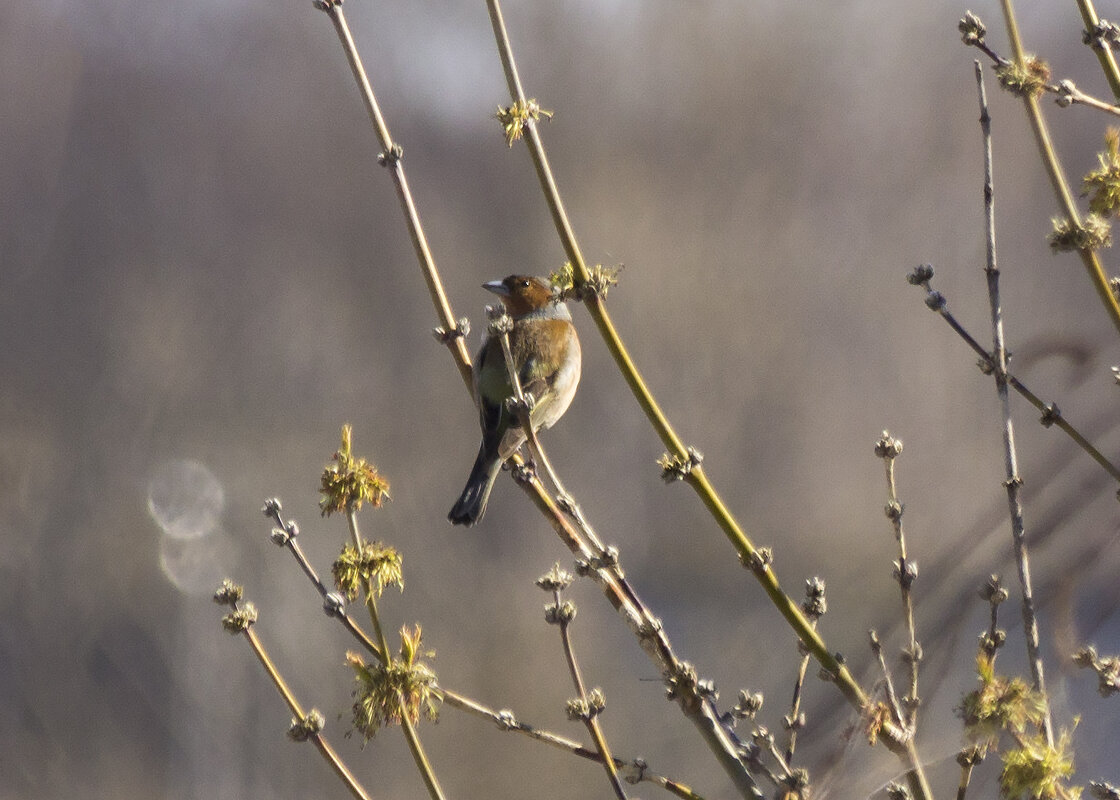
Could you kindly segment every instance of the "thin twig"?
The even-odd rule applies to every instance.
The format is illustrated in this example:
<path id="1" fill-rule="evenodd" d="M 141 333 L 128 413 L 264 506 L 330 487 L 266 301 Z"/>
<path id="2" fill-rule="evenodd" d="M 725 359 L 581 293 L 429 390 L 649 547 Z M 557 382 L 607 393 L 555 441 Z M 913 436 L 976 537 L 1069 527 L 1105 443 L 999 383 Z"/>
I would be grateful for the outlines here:
<path id="1" fill-rule="evenodd" d="M 376 597 L 371 583 L 368 579 L 363 577 L 363 587 L 366 598 L 365 602 L 368 609 L 380 652 L 380 660 L 385 667 L 389 666 L 391 656 L 387 638 L 382 627 L 376 604 Z M 351 538 L 356 553 L 360 556 L 364 547 L 358 528 L 355 509 L 347 509 L 346 517 Z"/>
<path id="2" fill-rule="evenodd" d="M 805 652 L 800 659 L 791 702 L 790 713 L 786 720 L 786 725 L 788 732 L 788 738 L 784 756 L 786 763 L 792 763 L 796 748 L 798 731 L 802 726 L 801 698 L 810 658 L 809 654 Z"/>
<path id="3" fill-rule="evenodd" d="M 305 715 L 299 703 L 272 662 L 260 641 L 250 627 L 243 632 L 245 637 L 249 642 L 255 654 L 258 658 L 297 719 L 304 719 Z M 360 800 L 369 800 L 369 796 L 321 733 L 315 733 L 309 737 L 323 756 L 354 796 Z"/>
<path id="4" fill-rule="evenodd" d="M 764 733 L 761 737 L 768 751 L 781 771 L 781 776 L 780 780 L 784 781 L 790 777 L 792 773 L 792 769 L 790 764 L 786 759 L 783 752 L 778 748 L 775 737 L 766 729 Z"/>
<path id="5" fill-rule="evenodd" d="M 906 719 L 897 695 L 894 685 L 892 674 L 886 662 L 881 642 L 876 631 L 873 629 L 868 632 L 871 648 L 878 662 L 883 677 L 887 701 L 893 718 L 900 724 L 906 724 Z"/>
<path id="6" fill-rule="evenodd" d="M 407 715 L 402 713 L 400 719 L 401 728 L 417 768 L 420 773 L 430 797 L 434 800 L 444 800 L 443 792 L 433 768 L 428 759 L 415 726 Z M 380 650 L 380 661 L 385 668 L 390 668 L 392 661 L 391 651 L 381 623 L 376 600 L 376 591 L 369 577 L 363 575 L 362 580 L 366 603 Z M 346 513 L 347 523 L 356 552 L 360 555 L 364 545 L 358 529 L 356 509 L 349 508 Z M 404 699 L 398 694 L 398 701 L 403 705 Z"/>
<path id="7" fill-rule="evenodd" d="M 1004 372 L 1006 383 L 1014 389 L 1042 414 L 1039 422 L 1045 427 L 1057 426 L 1116 481 L 1120 484 L 1120 469 L 1099 450 L 1076 428 L 1068 422 L 1055 404 L 1046 402 L 1040 398 L 1012 373 Z M 933 268 L 928 265 L 922 265 L 910 273 L 907 279 L 913 285 L 924 288 L 926 292 L 926 305 L 938 314 L 979 357 L 979 365 L 984 374 L 993 374 L 996 368 L 994 356 L 986 350 L 948 309 L 948 301 L 944 294 L 932 288 Z"/>
<path id="8" fill-rule="evenodd" d="M 913 585 L 918 573 L 917 564 L 908 557 L 903 523 L 904 505 L 899 501 L 895 476 L 895 461 L 902 451 L 902 442 L 885 431 L 877 442 L 875 450 L 884 462 L 888 496 L 885 512 L 891 522 L 899 553 L 894 576 L 899 585 L 908 639 L 908 643 L 903 655 L 909 666 L 909 692 L 902 700 L 902 715 L 898 716 L 900 724 L 912 731 L 916 729 L 917 712 L 920 702 L 918 691 L 919 667 L 922 656 L 921 647 L 916 637 L 912 592 Z M 888 689 L 892 689 L 888 672 Z"/>
<path id="9" fill-rule="evenodd" d="M 1045 92 L 1057 95 L 1055 102 L 1062 108 L 1074 105 L 1085 105 L 1097 110 L 1114 115 L 1120 116 L 1120 107 L 1092 96 L 1079 89 L 1071 80 L 1063 79 L 1055 83 L 1045 82 L 1038 85 Z M 985 53 L 996 67 L 1006 67 L 1012 63 L 989 46 L 983 38 L 970 38 L 966 42 Z"/>
<path id="10" fill-rule="evenodd" d="M 981 114 L 980 119 L 984 145 L 984 200 L 986 247 L 986 274 L 992 321 L 993 345 L 992 357 L 993 371 L 1001 408 L 1007 492 L 1014 550 L 1022 594 L 1022 615 L 1034 687 L 1042 696 L 1046 705 L 1043 728 L 1048 745 L 1054 745 L 1048 699 L 1046 694 L 1037 618 L 1035 610 L 1022 504 L 1019 497 L 1022 481 L 1019 475 L 1007 381 L 1007 359 L 1000 298 L 994 222 L 994 192 L 990 117 L 981 65 L 976 61 L 975 70 Z"/>
<path id="11" fill-rule="evenodd" d="M 568 603 L 562 604 L 560 598 L 561 587 L 553 586 L 554 603 L 550 610 L 559 628 L 565 658 L 580 704 L 578 716 L 587 728 L 593 739 L 612 788 L 618 800 L 627 800 L 627 796 L 615 765 L 614 760 L 598 719 L 600 708 L 596 707 L 588 691 L 578 664 L 570 634 L 570 625 L 575 613 L 575 606 Z"/>
<path id="12" fill-rule="evenodd" d="M 994 670 L 996 660 L 999 650 L 1004 646 L 1006 635 L 998 626 L 998 607 L 1008 598 L 1008 593 L 1002 586 L 1000 575 L 992 574 L 979 592 L 981 598 L 989 604 L 990 618 L 988 630 L 981 634 L 979 645 L 979 657 L 987 662 L 990 669 Z M 974 745 L 963 749 L 959 752 L 956 759 L 961 768 L 961 772 L 958 784 L 957 800 L 964 800 L 975 768 L 985 757 L 987 746 Z"/>
<path id="13" fill-rule="evenodd" d="M 801 699 L 810 656 L 803 643 L 799 639 L 798 648 L 801 655 L 791 703 L 790 713 L 785 720 L 785 726 L 788 731 L 788 739 L 785 754 L 785 762 L 792 764 L 799 730 L 805 725 L 805 718 L 801 710 Z M 818 575 L 805 581 L 805 599 L 802 604 L 802 609 L 814 630 L 827 610 L 826 583 Z"/>
<path id="14" fill-rule="evenodd" d="M 357 640 L 375 657 L 382 661 L 382 650 L 344 610 L 345 599 L 341 594 L 329 590 L 319 577 L 297 541 L 299 527 L 293 519 L 285 521 L 279 501 L 273 497 L 265 502 L 263 510 L 265 514 L 276 522 L 278 527 L 274 530 L 273 537 L 274 542 L 283 545 L 292 555 L 324 601 L 324 609 L 329 616 L 336 617 Z"/>
<path id="15" fill-rule="evenodd" d="M 444 290 L 407 181 L 402 161 L 403 149 L 393 141 L 363 66 L 342 9 L 342 0 L 314 0 L 316 7 L 328 14 L 334 26 L 362 95 L 368 113 L 382 148 L 378 162 L 389 169 L 406 219 L 411 240 L 418 259 L 433 303 L 442 325 L 437 330 L 450 351 L 462 378 L 469 391 L 472 385 L 471 359 L 466 346 L 463 326 L 455 318 Z"/>
<path id="16" fill-rule="evenodd" d="M 601 763 L 603 758 L 599 752 L 578 742 L 520 721 L 509 711 L 496 711 L 468 698 L 440 687 L 439 692 L 446 704 L 465 712 L 494 722 L 501 730 L 519 733 L 532 739 L 565 751 L 585 759 Z M 625 780 L 632 783 L 645 782 L 654 784 L 685 800 L 705 800 L 701 796 L 682 783 L 656 774 L 650 771 L 644 761 L 637 759 L 628 761 L 614 756 L 613 762 L 617 770 L 625 771 Z"/>
<path id="17" fill-rule="evenodd" d="M 252 628 L 255 615 L 240 627 L 240 632 L 249 643 L 251 648 L 294 716 L 294 725 L 302 723 L 310 719 L 294 694 L 271 659 L 262 643 Z M 310 739 L 323 757 L 357 800 L 370 800 L 370 796 L 349 770 L 340 757 L 319 730 L 307 730 L 305 738 Z M 237 599 L 230 597 L 226 603 L 236 613 L 243 611 Z M 236 595 L 240 596 L 239 586 Z"/>
<path id="18" fill-rule="evenodd" d="M 1116 116 L 1120 116 L 1120 107 L 1094 97 L 1082 91 L 1071 80 L 1064 80 L 1056 84 L 1048 84 L 1044 87 L 1046 91 L 1057 95 L 1055 102 L 1061 107 L 1068 105 L 1083 105 Z"/>
<path id="19" fill-rule="evenodd" d="M 980 597 L 989 604 L 990 611 L 988 628 L 982 635 L 980 642 L 980 651 L 993 668 L 999 651 L 1004 646 L 1006 639 L 1006 633 L 998 627 L 998 614 L 999 606 L 1008 599 L 1009 594 L 1002 584 L 1001 576 L 997 574 L 991 574 L 980 591 Z"/>

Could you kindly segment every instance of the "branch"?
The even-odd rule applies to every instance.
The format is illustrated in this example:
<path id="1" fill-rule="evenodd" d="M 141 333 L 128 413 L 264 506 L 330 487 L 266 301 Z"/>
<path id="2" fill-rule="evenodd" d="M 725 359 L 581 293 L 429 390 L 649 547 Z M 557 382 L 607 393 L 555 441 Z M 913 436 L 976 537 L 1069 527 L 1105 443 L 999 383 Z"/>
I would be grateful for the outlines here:
<path id="1" fill-rule="evenodd" d="M 1022 481 L 1019 475 L 1007 383 L 1007 354 L 1004 339 L 994 227 L 994 193 L 990 118 L 981 65 L 976 61 L 975 69 L 981 113 L 980 119 L 984 143 L 986 262 L 986 272 L 993 331 L 993 372 L 1001 407 L 1007 494 L 1015 556 L 1022 592 L 1022 611 L 1028 655 L 1035 689 L 1043 696 L 1046 707 L 1043 723 L 1043 729 L 1049 746 L 1054 744 L 1048 699 L 1045 693 L 1044 671 L 1040 650 L 1038 625 L 1035 609 L 1022 505 L 1019 496 Z"/>
<path id="2" fill-rule="evenodd" d="M 231 611 L 223 620 L 223 626 L 232 634 L 242 634 L 295 717 L 288 734 L 295 740 L 311 740 L 324 758 L 357 800 L 370 800 L 370 796 L 360 784 L 322 734 L 322 716 L 314 709 L 307 714 L 271 659 L 263 645 L 252 629 L 257 617 L 256 611 L 251 603 L 240 604 L 242 589 L 227 579 L 214 596 L 215 602 L 229 607 Z"/>
<path id="3" fill-rule="evenodd" d="M 854 708 L 861 711 L 867 699 L 846 666 L 831 652 L 792 599 L 781 588 L 776 577 L 765 562 L 764 553 L 751 542 L 718 495 L 698 463 L 692 463 L 692 453 L 673 429 L 640 375 L 606 310 L 601 292 L 582 292 L 584 303 L 635 398 L 674 459 L 691 465 L 682 477 L 697 493 L 736 550 L 742 563 L 750 568 L 775 606 Z M 577 291 L 588 285 L 591 277 L 557 188 L 536 122 L 532 115 L 525 115 L 522 131 L 559 238 L 573 269 L 573 280 Z M 526 97 L 513 57 L 512 49 L 498 0 L 486 0 L 511 98 L 516 108 L 530 108 L 531 101 Z M 883 738 L 889 748 L 901 757 L 910 769 L 911 787 L 919 798 L 929 798 L 930 792 L 913 746 L 900 731 L 888 731 Z"/>

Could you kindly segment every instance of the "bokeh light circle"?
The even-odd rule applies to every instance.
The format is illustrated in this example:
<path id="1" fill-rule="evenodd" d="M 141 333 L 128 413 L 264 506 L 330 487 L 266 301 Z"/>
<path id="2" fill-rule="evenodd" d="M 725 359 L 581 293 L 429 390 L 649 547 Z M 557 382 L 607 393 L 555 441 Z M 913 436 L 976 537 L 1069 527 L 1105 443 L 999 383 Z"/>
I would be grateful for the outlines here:
<path id="1" fill-rule="evenodd" d="M 184 459 L 177 459 L 165 463 L 155 470 L 148 486 L 148 507 L 150 514 L 165 534 L 174 539 L 184 540 L 195 539 L 206 535 L 218 525 L 224 506 L 224 490 L 214 474 L 204 465 L 196 461 Z"/>

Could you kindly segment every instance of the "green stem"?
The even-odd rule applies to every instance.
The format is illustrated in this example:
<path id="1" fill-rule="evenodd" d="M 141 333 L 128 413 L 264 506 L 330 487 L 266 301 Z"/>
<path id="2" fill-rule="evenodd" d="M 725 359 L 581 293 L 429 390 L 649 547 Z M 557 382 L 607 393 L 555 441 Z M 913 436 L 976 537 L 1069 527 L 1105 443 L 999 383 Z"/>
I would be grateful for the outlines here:
<path id="1" fill-rule="evenodd" d="M 318 6 L 330 16 L 351 68 L 382 149 L 381 163 L 390 170 L 402 209 L 407 222 L 411 240 L 422 270 L 431 298 L 439 316 L 444 332 L 459 330 L 445 293 L 405 175 L 400 148 L 392 139 L 365 71 L 341 7 L 341 0 L 320 0 Z M 445 340 L 462 378 L 469 390 L 472 386 L 471 360 L 463 336 L 448 336 Z"/>
<path id="2" fill-rule="evenodd" d="M 303 720 L 306 715 L 294 694 L 288 686 L 255 633 L 250 628 L 246 628 L 243 633 L 255 654 L 290 709 L 297 719 Z M 369 796 L 322 734 L 312 734 L 310 738 L 323 757 L 357 800 L 371 800 Z"/>
<path id="3" fill-rule="evenodd" d="M 795 602 L 782 590 L 773 571 L 766 567 L 751 569 L 772 602 L 815 658 L 835 679 L 838 687 L 854 708 L 861 711 L 866 701 L 865 695 L 846 667 L 829 651 L 823 640 Z M 694 468 L 685 478 L 686 482 L 692 484 L 706 506 L 737 551 L 742 562 L 749 566 L 759 558 L 758 552 L 711 486 L 702 468 Z"/>
<path id="4" fill-rule="evenodd" d="M 1062 212 L 1073 225 L 1081 227 L 1080 216 L 1060 163 L 1035 95 L 1028 93 L 1023 95 L 1023 101 L 1031 127 L 1034 133 L 1043 163 Z M 1081 248 L 1078 252 L 1096 292 L 1118 331 L 1120 333 L 1120 305 L 1108 284 L 1108 278 L 1095 250 L 1091 248 Z M 1025 56 L 1011 0 L 1001 0 L 1015 61 L 1020 64 L 1024 63 Z"/>
<path id="5" fill-rule="evenodd" d="M 401 719 L 401 726 L 415 763 L 422 777 L 429 795 L 434 800 L 444 800 L 443 791 L 437 779 L 433 768 L 427 758 L 418 734 L 412 722 L 406 716 Z"/>
<path id="6" fill-rule="evenodd" d="M 363 576 L 362 583 L 366 599 L 366 606 L 369 611 L 372 625 L 374 629 L 380 651 L 379 656 L 382 663 L 387 668 L 391 662 L 391 655 L 388 643 L 380 622 L 375 595 L 371 581 L 368 577 Z M 352 544 L 360 557 L 364 546 L 357 524 L 357 512 L 350 507 L 346 513 L 346 517 Z"/>
<path id="7" fill-rule="evenodd" d="M 401 714 L 401 725 L 410 751 L 432 800 L 445 800 L 442 790 L 434 771 L 427 757 L 416 729 L 406 714 Z M 368 577 L 363 576 L 362 581 L 372 625 L 378 642 L 380 662 L 387 668 L 391 665 L 392 658 L 388 642 L 383 630 L 377 606 L 376 595 L 372 582 Z M 353 544 L 360 554 L 363 545 L 357 523 L 357 512 L 352 508 L 347 510 L 346 515 L 349 530 Z M 398 701 L 403 707 L 403 698 L 398 697 Z"/>
<path id="8" fill-rule="evenodd" d="M 585 304 L 617 365 L 639 404 L 667 448 L 683 460 L 689 457 L 687 448 L 672 427 L 653 397 L 629 355 L 605 308 L 601 297 L 594 293 L 587 293 Z M 773 603 L 808 649 L 835 680 L 842 693 L 855 708 L 862 710 L 866 697 L 846 667 L 838 662 L 797 606 L 781 589 L 775 576 L 769 569 L 753 570 Z M 590 276 L 555 182 L 536 123 L 530 119 L 525 125 L 524 136 L 548 206 L 564 250 L 573 268 L 573 281 L 577 287 L 585 285 Z M 758 557 L 757 550 L 727 509 L 700 467 L 696 465 L 685 479 L 698 494 L 745 564 L 752 564 Z M 508 35 L 497 0 L 486 0 L 510 94 L 514 101 L 524 104 L 527 99 L 517 72 Z M 920 787 L 928 788 L 912 747 L 901 733 L 883 736 L 889 747 L 907 761 L 917 779 L 911 780 L 911 788 Z M 918 794 L 919 798 L 929 798 L 926 791 Z"/>
<path id="9" fill-rule="evenodd" d="M 1120 103 L 1120 73 L 1115 56 L 1108 41 L 1101 41 L 1100 46 L 1093 48 L 1097 56 L 1115 99 Z M 1080 12 L 1087 31 L 1092 31 L 1098 26 L 1100 21 L 1092 0 L 1076 0 Z"/>
<path id="10" fill-rule="evenodd" d="M 675 432 L 653 397 L 629 355 L 606 310 L 601 298 L 590 292 L 584 301 L 610 352 L 632 392 L 668 449 L 682 458 L 688 458 L 687 449 Z M 591 277 L 560 195 L 536 123 L 530 120 L 525 127 L 524 136 L 551 215 L 565 253 L 573 268 L 573 282 L 578 287 L 585 285 Z M 499 51 L 511 97 L 516 101 L 525 102 L 526 98 L 515 64 L 509 39 L 497 0 L 488 0 L 487 4 L 499 46 Z"/>

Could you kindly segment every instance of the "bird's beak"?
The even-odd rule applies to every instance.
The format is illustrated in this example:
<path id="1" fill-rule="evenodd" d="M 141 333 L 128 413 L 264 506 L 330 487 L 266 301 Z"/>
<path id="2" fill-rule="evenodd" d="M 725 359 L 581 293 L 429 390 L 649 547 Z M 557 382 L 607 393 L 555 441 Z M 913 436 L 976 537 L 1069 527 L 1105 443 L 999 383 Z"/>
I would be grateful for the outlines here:
<path id="1" fill-rule="evenodd" d="M 510 292 L 507 286 L 501 281 L 496 280 L 482 284 L 483 288 L 500 296 L 505 297 L 509 296 Z"/>

